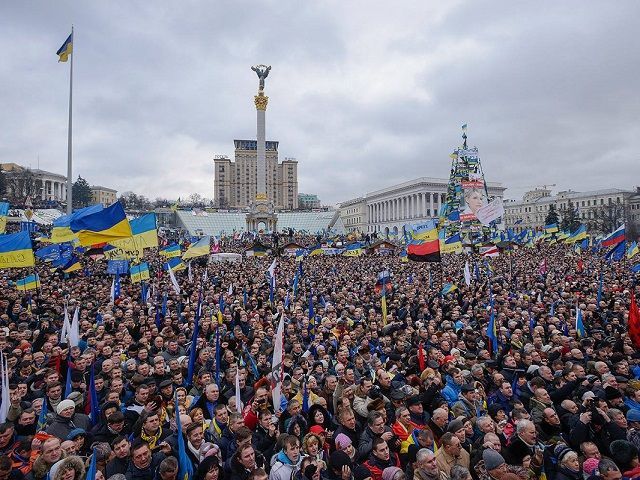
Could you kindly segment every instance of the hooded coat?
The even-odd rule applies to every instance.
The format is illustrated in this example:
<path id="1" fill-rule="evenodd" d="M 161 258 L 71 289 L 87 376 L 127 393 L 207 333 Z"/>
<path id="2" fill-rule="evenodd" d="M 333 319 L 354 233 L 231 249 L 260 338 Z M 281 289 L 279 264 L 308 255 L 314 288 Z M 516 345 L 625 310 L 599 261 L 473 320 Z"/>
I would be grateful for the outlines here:
<path id="1" fill-rule="evenodd" d="M 50 474 L 50 480 L 62 480 L 64 473 L 70 466 L 75 471 L 74 480 L 79 480 L 83 479 L 85 472 L 84 464 L 81 457 L 73 455 L 65 458 L 57 462 L 51 467 Z"/>

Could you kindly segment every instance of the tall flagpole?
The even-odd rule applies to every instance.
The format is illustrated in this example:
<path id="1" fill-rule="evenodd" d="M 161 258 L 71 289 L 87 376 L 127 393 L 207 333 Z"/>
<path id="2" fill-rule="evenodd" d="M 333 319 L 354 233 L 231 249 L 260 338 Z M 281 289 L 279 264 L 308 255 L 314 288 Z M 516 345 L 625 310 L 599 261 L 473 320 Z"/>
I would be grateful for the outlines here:
<path id="1" fill-rule="evenodd" d="M 67 177 L 67 214 L 72 214 L 72 203 L 73 199 L 72 188 L 72 103 L 73 81 L 73 64 L 75 53 L 75 42 L 73 24 L 72 26 L 72 47 L 70 67 L 70 82 L 69 105 L 68 141 L 68 154 Z"/>

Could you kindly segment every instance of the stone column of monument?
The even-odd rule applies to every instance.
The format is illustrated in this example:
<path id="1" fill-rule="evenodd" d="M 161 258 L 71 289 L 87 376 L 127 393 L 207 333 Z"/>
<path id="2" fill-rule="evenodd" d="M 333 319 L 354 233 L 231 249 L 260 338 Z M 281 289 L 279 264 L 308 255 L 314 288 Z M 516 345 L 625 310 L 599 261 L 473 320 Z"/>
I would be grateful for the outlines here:
<path id="1" fill-rule="evenodd" d="M 264 95 L 264 79 L 267 77 L 271 67 L 267 67 L 262 64 L 252 68 L 257 74 L 259 78 L 259 88 L 258 93 L 254 98 L 257 114 L 257 159 L 256 163 L 257 173 L 256 177 L 257 181 L 256 197 L 256 201 L 267 201 L 266 176 L 266 126 L 265 117 L 268 100 L 268 96 Z"/>

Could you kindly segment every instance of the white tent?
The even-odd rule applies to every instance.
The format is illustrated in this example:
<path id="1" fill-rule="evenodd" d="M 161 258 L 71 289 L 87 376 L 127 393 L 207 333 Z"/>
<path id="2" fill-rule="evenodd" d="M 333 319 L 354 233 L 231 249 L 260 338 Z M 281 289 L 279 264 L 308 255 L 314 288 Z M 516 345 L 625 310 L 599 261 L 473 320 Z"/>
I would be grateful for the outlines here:
<path id="1" fill-rule="evenodd" d="M 235 263 L 240 263 L 242 260 L 242 255 L 237 253 L 217 253 L 215 254 L 211 254 L 209 258 L 209 263 L 223 262 L 227 261 Z"/>

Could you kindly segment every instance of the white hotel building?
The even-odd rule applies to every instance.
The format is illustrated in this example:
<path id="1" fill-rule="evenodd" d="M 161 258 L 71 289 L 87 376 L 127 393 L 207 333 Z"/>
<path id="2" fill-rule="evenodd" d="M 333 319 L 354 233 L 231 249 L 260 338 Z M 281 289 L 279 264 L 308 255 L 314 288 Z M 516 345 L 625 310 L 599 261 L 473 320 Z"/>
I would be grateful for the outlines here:
<path id="1" fill-rule="evenodd" d="M 368 193 L 363 196 L 339 204 L 340 212 L 345 228 L 349 232 L 395 234 L 401 233 L 403 225 L 410 223 L 415 223 L 437 217 L 440 208 L 445 201 L 449 180 L 429 177 L 420 177 L 413 180 Z M 490 201 L 497 197 L 502 199 L 505 188 L 500 183 L 486 182 Z"/>

